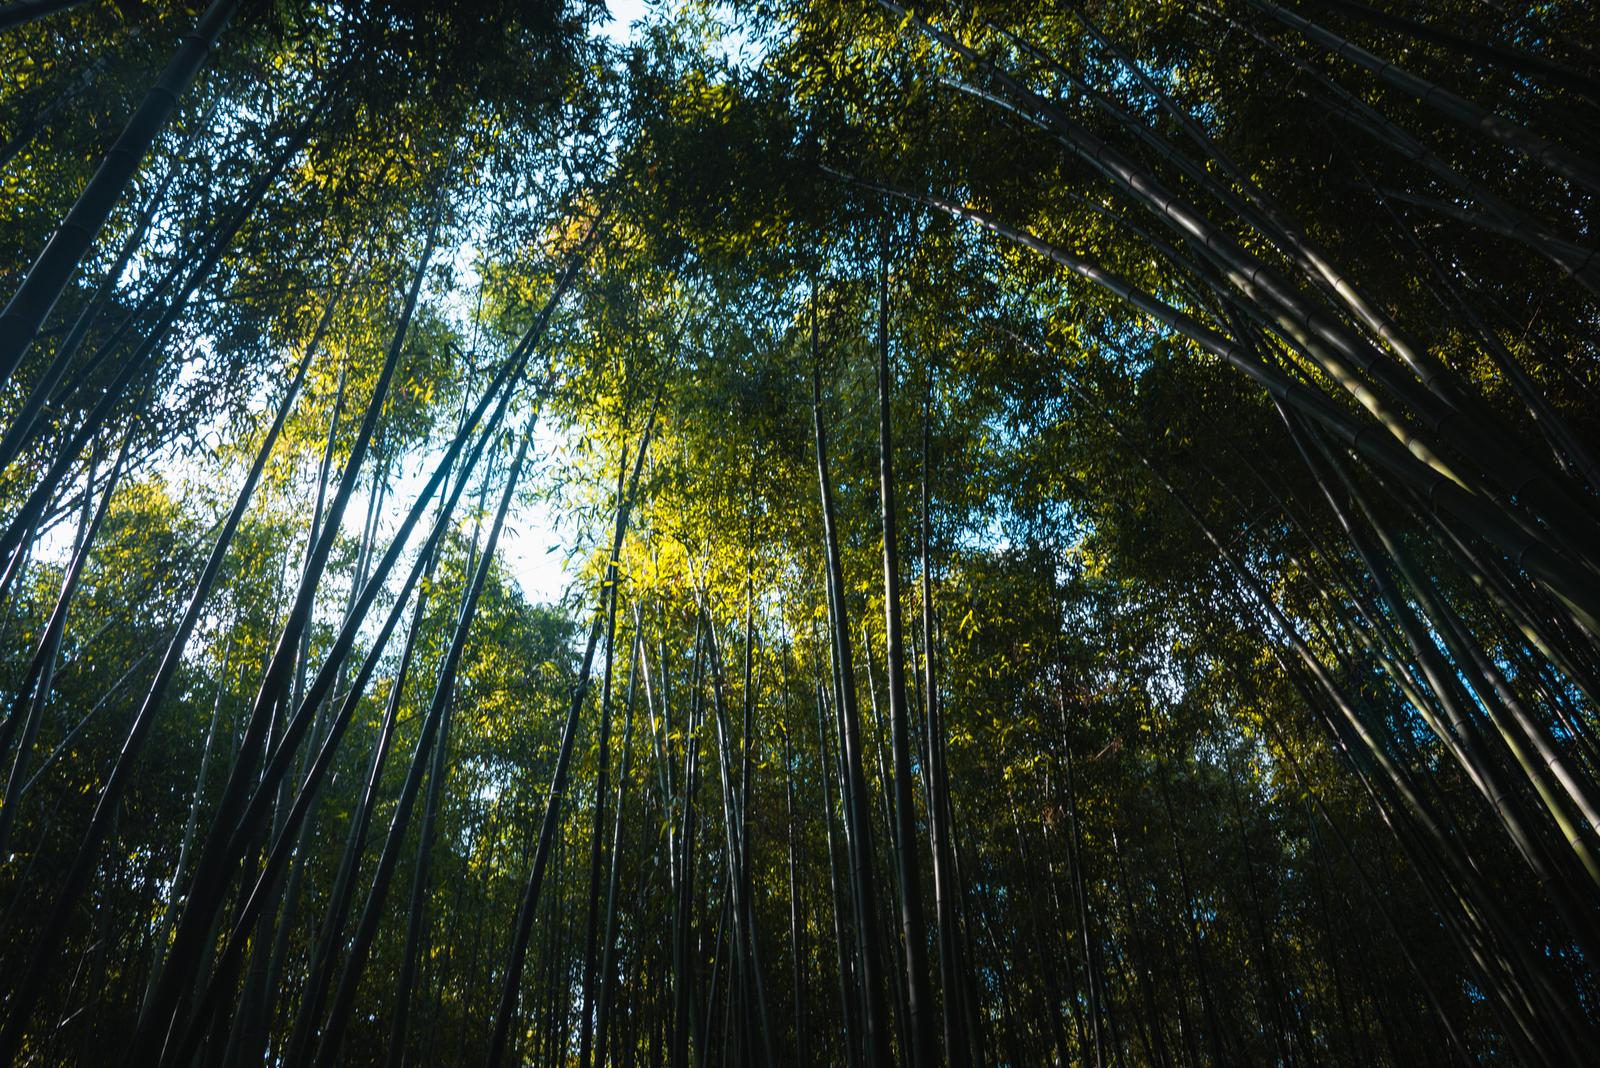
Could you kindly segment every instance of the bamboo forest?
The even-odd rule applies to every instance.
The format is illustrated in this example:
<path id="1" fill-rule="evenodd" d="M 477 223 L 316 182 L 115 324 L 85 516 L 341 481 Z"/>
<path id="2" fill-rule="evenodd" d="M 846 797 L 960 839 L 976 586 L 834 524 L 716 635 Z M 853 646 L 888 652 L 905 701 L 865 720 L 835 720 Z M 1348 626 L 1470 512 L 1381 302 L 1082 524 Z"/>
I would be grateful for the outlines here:
<path id="1" fill-rule="evenodd" d="M 1170 1068 L 1600 1064 L 1600 6 L 1587 0 L 340 0 L 0 0 L 0 1065 L 149 1066 Z"/>

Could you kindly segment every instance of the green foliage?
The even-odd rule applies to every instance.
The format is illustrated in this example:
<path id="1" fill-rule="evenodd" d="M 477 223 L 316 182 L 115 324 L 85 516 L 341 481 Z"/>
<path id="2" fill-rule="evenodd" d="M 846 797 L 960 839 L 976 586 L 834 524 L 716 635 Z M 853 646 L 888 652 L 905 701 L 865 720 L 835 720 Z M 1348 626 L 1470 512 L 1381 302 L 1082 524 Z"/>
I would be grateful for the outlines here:
<path id="1" fill-rule="evenodd" d="M 1249 2 L 859 6 L 812 0 L 655 8 L 627 49 L 599 37 L 596 4 L 244 3 L 0 397 L 0 430 L 28 427 L 0 478 L 0 520 L 20 549 L 0 588 L 5 793 L 0 863 L 0 978 L 8 1009 L 0 1060 L 61 1064 L 170 1039 L 206 1063 L 379 1062 L 483 1061 L 501 1023 L 517 1063 L 645 1063 L 866 1063 L 867 959 L 882 954 L 889 1049 L 910 1064 L 905 930 L 926 927 L 937 1061 L 958 1064 L 1556 1063 L 1594 1046 L 1600 946 L 1596 628 L 1595 275 L 1588 264 L 1596 190 L 1470 128 Z M 12 293 L 185 33 L 199 4 L 88 2 L 0 34 L 0 286 Z M 1351 3 L 1303 5 L 1327 29 L 1581 156 L 1597 99 L 1506 64 L 1533 53 L 1591 82 L 1600 15 L 1580 4 L 1392 3 L 1381 10 L 1507 53 L 1491 63 L 1442 38 L 1382 32 Z M 536 443 L 506 523 L 554 514 L 567 590 L 528 591 L 504 536 L 473 611 L 467 598 L 521 434 Z M 908 716 L 890 707 L 881 462 L 893 480 Z M 71 550 L 125 440 L 130 458 L 73 588 Z M 827 441 L 843 603 L 829 604 L 817 442 Z M 908 732 L 914 841 L 896 842 L 893 735 Z M 156 695 L 161 665 L 219 535 L 221 568 Z M 232 534 L 225 523 L 281 409 L 284 424 Z M 500 990 L 526 907 L 527 958 L 506 1017 Z M 357 929 L 383 856 L 392 880 L 365 936 Z M 578 713 L 569 782 L 554 791 L 570 709 Z M 547 819 L 551 850 L 538 895 L 524 898 Z M 372 403 L 393 344 L 398 368 L 381 405 Z M 409 283 L 422 270 L 421 300 L 401 334 Z M 880 387 L 894 441 L 881 456 Z M 871 833 L 864 867 L 846 836 Z"/>

